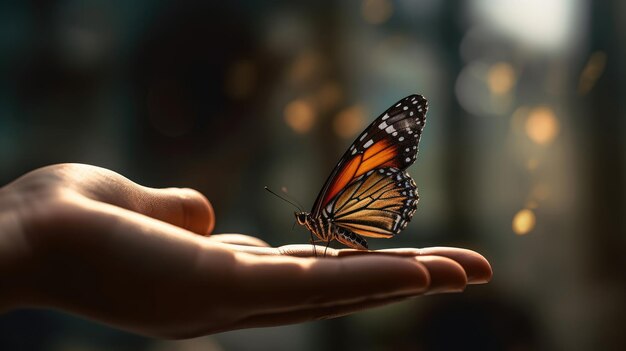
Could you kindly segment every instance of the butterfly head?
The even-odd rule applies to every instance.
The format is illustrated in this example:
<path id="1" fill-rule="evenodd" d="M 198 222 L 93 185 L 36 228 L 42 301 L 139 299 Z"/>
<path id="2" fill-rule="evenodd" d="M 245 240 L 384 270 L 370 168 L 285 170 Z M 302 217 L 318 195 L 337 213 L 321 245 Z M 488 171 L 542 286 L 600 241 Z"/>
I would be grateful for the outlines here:
<path id="1" fill-rule="evenodd" d="M 294 212 L 297 222 L 301 225 L 305 225 L 306 222 L 307 224 L 308 219 L 310 216 L 310 214 L 306 212 Z"/>

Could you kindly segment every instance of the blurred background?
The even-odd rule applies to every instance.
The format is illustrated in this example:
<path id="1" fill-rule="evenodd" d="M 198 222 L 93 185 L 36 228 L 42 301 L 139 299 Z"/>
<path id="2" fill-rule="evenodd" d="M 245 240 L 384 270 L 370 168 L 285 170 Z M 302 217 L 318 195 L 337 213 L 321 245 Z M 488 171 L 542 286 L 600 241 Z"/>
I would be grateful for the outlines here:
<path id="1" fill-rule="evenodd" d="M 626 92 L 626 3 L 619 1 L 560 0 L 443 1 L 431 0 L 272 1 L 28 1 L 0 3 L 0 185 L 36 168 L 57 162 L 82 162 L 110 168 L 142 184 L 155 187 L 182 186 L 197 188 L 213 202 L 218 218 L 216 231 L 253 234 L 275 245 L 308 242 L 308 233 L 302 228 L 291 230 L 294 209 L 263 191 L 263 185 L 282 189 L 309 208 L 330 171 L 357 134 L 390 105 L 413 92 L 423 94 L 431 103 L 417 163 L 408 170 L 420 188 L 421 201 L 410 226 L 391 240 L 369 240 L 373 248 L 440 245 L 469 247 L 484 254 L 493 264 L 494 278 L 490 285 L 471 287 L 463 294 L 426 297 L 333 320 L 283 327 L 237 331 L 185 341 L 161 341 L 144 338 L 57 312 L 33 310 L 14 311 L 0 316 L 0 350 L 181 350 L 615 350 L 626 349 L 626 227 L 626 133 L 624 96 Z"/>

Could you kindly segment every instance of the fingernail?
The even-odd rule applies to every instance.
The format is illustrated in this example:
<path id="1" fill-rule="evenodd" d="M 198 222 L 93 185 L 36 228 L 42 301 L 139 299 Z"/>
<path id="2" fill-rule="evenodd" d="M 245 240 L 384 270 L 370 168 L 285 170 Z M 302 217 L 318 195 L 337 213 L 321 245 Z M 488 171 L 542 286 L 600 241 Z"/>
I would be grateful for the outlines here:
<path id="1" fill-rule="evenodd" d="M 469 277 L 468 278 L 468 284 L 473 284 L 471 285 L 478 284 L 485 284 L 489 282 L 491 278 L 487 278 L 482 276 L 471 276 Z"/>
<path id="2" fill-rule="evenodd" d="M 469 271 L 466 272 L 468 277 L 468 284 L 485 284 L 491 281 L 493 273 L 491 266 L 487 262 L 486 265 L 479 270 Z"/>

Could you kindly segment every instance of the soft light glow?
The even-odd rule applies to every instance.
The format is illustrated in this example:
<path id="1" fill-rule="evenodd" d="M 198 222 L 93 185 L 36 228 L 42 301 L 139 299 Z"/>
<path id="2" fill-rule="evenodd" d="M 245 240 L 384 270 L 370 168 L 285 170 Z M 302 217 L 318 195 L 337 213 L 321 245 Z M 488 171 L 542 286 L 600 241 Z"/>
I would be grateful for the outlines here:
<path id="1" fill-rule="evenodd" d="M 309 132 L 315 121 L 315 112 L 311 104 L 303 100 L 295 100 L 286 105 L 284 112 L 284 119 L 288 126 L 297 133 L 303 134 Z"/>
<path id="2" fill-rule="evenodd" d="M 601 51 L 595 51 L 590 57 L 579 78 L 578 92 L 580 95 L 584 95 L 588 93 L 593 87 L 598 79 L 604 71 L 606 64 L 606 53 Z"/>
<path id="3" fill-rule="evenodd" d="M 491 64 L 480 60 L 476 60 L 465 65 L 459 74 L 455 86 L 455 92 L 460 105 L 468 112 L 476 116 L 499 116 L 509 112 L 511 104 L 511 95 L 507 94 L 494 94 L 494 89 L 511 89 L 505 85 L 513 85 L 506 81 L 512 79 L 502 76 L 507 75 L 506 68 L 498 67 L 494 71 Z"/>
<path id="4" fill-rule="evenodd" d="M 526 121 L 525 127 L 528 137 L 537 144 L 543 145 L 551 142 L 556 136 L 559 130 L 559 123 L 552 109 L 545 106 L 540 106 L 531 110 Z"/>
<path id="5" fill-rule="evenodd" d="M 352 138 L 364 128 L 366 114 L 363 107 L 358 105 L 356 105 L 349 108 L 342 110 L 335 118 L 333 122 L 333 127 L 336 134 L 340 137 L 346 139 Z"/>
<path id="6" fill-rule="evenodd" d="M 362 4 L 362 14 L 365 20 L 366 21 L 371 24 L 376 24 L 376 25 L 385 23 L 391 16 L 393 12 L 393 4 L 388 0 L 364 0 Z"/>
<path id="7" fill-rule="evenodd" d="M 338 83 L 330 81 L 326 83 L 317 91 L 316 96 L 316 103 L 322 111 L 327 111 L 336 107 L 343 98 L 343 93 Z"/>
<path id="8" fill-rule="evenodd" d="M 507 93 L 511 90 L 514 85 L 516 80 L 516 76 L 515 72 L 513 68 L 510 64 L 504 62 L 500 62 L 491 66 L 487 74 L 487 83 L 492 93 L 496 95 L 503 95 Z"/>
<path id="9" fill-rule="evenodd" d="M 513 219 L 512 224 L 512 228 L 514 232 L 518 235 L 524 235 L 528 233 L 535 227 L 536 221 L 535 215 L 533 211 L 529 209 L 522 209 L 516 213 Z"/>
<path id="10" fill-rule="evenodd" d="M 310 51 L 304 51 L 295 59 L 290 68 L 289 73 L 289 79 L 292 83 L 297 84 L 301 84 L 305 83 L 309 80 L 315 75 L 316 71 L 319 67 L 321 58 L 316 52 Z"/>
<path id="11" fill-rule="evenodd" d="M 471 2 L 473 9 L 478 17 L 475 21 L 489 27 L 500 35 L 523 44 L 529 48 L 547 51 L 559 52 L 565 48 L 571 46 L 584 30 L 584 12 L 585 6 L 581 6 L 581 0 L 500 0 L 496 1 L 488 0 L 476 0 Z"/>

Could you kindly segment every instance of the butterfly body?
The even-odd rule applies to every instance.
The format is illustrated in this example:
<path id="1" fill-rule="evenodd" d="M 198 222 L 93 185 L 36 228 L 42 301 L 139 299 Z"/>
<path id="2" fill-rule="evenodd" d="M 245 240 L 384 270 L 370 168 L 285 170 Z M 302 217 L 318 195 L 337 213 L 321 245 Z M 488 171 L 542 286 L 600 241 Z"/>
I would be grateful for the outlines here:
<path id="1" fill-rule="evenodd" d="M 359 249 L 368 250 L 367 242 L 364 238 L 351 232 L 350 231 L 335 224 L 333 220 L 323 217 L 314 218 L 309 212 L 299 212 L 295 214 L 299 224 L 303 225 L 323 242 L 329 242 L 333 240 L 336 240 L 343 243 L 348 246 Z"/>
<path id="2" fill-rule="evenodd" d="M 296 212 L 296 218 L 299 224 L 304 226 L 313 234 L 326 243 L 335 240 L 355 249 L 368 249 L 364 236 L 389 238 L 403 230 L 411 219 L 415 211 L 418 200 L 417 187 L 413 180 L 405 171 L 416 159 L 419 140 L 424 126 L 428 102 L 420 95 L 411 95 L 401 100 L 388 109 L 363 131 L 346 152 L 332 172 L 318 196 L 311 212 Z"/>

